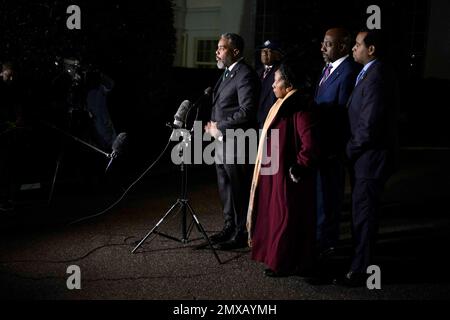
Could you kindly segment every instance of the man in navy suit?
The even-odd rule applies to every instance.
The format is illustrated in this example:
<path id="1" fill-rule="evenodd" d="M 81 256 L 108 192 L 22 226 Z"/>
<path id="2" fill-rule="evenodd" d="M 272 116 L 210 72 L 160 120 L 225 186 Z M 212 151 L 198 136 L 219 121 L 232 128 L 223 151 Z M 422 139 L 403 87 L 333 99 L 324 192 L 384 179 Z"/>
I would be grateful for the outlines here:
<path id="1" fill-rule="evenodd" d="M 367 268 L 371 263 L 377 229 L 377 213 L 380 204 L 383 187 L 396 167 L 398 145 L 397 124 L 398 104 L 397 85 L 392 72 L 382 61 L 384 54 L 385 46 L 381 31 L 377 30 L 361 31 L 357 36 L 355 45 L 353 49 L 353 56 L 356 61 L 364 66 L 357 78 L 354 90 L 348 102 L 348 111 L 351 135 L 346 147 L 346 153 L 351 165 L 352 195 L 352 220 L 354 252 L 350 269 L 344 278 L 342 284 L 348 286 L 357 286 L 364 285 L 367 278 Z"/>
<path id="2" fill-rule="evenodd" d="M 225 70 L 215 87 L 213 93 L 211 120 L 205 127 L 206 131 L 219 141 L 223 142 L 223 163 L 216 163 L 216 167 L 219 192 L 223 208 L 224 220 L 224 226 L 222 231 L 212 236 L 210 240 L 215 243 L 218 249 L 227 250 L 246 246 L 248 238 L 246 231 L 246 219 L 251 179 L 251 167 L 247 159 L 246 163 L 240 164 L 237 158 L 236 149 L 230 150 L 229 146 L 243 147 L 238 142 L 238 138 L 227 138 L 228 129 L 240 129 L 244 130 L 256 127 L 256 112 L 259 93 L 259 82 L 255 71 L 245 63 L 243 57 L 244 41 L 239 35 L 231 33 L 221 35 L 216 53 L 217 67 Z"/>
<path id="3" fill-rule="evenodd" d="M 270 109 L 277 99 L 273 91 L 272 87 L 276 70 L 278 70 L 280 63 L 283 56 L 283 52 L 279 44 L 275 41 L 268 40 L 260 47 L 261 51 L 260 56 L 262 67 L 257 72 L 259 78 L 261 82 L 261 89 L 257 114 L 257 119 L 259 128 L 262 129 L 266 118 Z"/>
<path id="4" fill-rule="evenodd" d="M 316 88 L 315 99 L 320 118 L 321 160 L 319 166 L 317 184 L 317 232 L 318 252 L 322 258 L 333 253 L 339 237 L 339 224 L 344 193 L 345 176 L 344 161 L 346 143 L 349 137 L 349 129 L 346 105 L 353 89 L 356 78 L 361 68 L 349 55 L 351 48 L 351 37 L 348 31 L 342 28 L 334 28 L 326 31 L 321 48 L 322 55 L 326 64 Z"/>

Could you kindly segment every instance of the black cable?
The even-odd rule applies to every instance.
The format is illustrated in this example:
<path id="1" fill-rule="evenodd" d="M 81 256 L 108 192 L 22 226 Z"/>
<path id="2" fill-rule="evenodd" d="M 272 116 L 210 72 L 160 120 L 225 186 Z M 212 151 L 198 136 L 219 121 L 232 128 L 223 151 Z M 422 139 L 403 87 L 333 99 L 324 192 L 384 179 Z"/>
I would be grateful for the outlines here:
<path id="1" fill-rule="evenodd" d="M 105 278 L 107 277 L 99 278 L 83 278 L 83 282 L 88 282 L 111 281 L 136 281 L 158 279 L 194 279 L 205 275 L 205 273 L 195 273 L 197 274 L 180 276 L 178 275 L 166 275 L 144 276 L 133 277 L 111 278 Z M 7 275 L 10 277 L 15 277 L 24 280 L 40 281 L 45 280 L 64 280 L 68 278 L 64 277 L 53 276 L 41 277 L 35 277 L 25 276 L 15 273 L 3 271 L 0 270 L 0 275 Z M 220 271 L 215 273 L 220 274 Z"/>
<path id="2" fill-rule="evenodd" d="M 83 221 L 97 217 L 107 212 L 117 205 L 125 196 L 133 186 L 143 178 L 147 172 L 153 168 L 153 167 L 160 159 L 164 154 L 169 146 L 171 142 L 171 139 L 169 138 L 168 142 L 163 150 L 157 158 L 140 176 L 127 188 L 119 199 L 102 211 L 96 214 L 85 217 L 74 221 L 68 225 L 72 225 L 80 222 Z"/>
<path id="3" fill-rule="evenodd" d="M 118 246 L 128 246 L 131 244 L 125 243 L 110 243 L 112 244 L 107 244 L 96 247 L 90 250 L 82 256 L 70 259 L 64 260 L 20 260 L 4 261 L 0 261 L 0 264 L 7 264 L 26 263 L 50 263 L 54 264 L 71 263 L 76 262 L 82 260 L 86 258 L 93 253 L 101 249 L 106 248 Z"/>

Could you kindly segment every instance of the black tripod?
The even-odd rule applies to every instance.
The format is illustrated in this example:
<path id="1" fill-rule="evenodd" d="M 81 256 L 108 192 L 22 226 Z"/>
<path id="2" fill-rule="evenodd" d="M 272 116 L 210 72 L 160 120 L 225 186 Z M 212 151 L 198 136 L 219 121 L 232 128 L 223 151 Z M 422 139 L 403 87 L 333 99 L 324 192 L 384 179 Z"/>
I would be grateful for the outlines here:
<path id="1" fill-rule="evenodd" d="M 179 152 L 182 160 L 180 164 L 181 180 L 181 193 L 179 198 L 156 224 L 135 247 L 132 251 L 133 254 L 146 240 L 153 233 L 184 244 L 188 243 L 190 234 L 194 224 L 207 242 L 220 265 L 222 263 L 219 257 L 203 227 L 198 219 L 194 210 L 187 199 L 187 166 L 184 162 L 183 148 L 181 146 Z M 158 231 L 158 228 L 163 221 L 170 215 L 174 213 L 174 211 L 176 216 L 180 211 L 182 215 L 181 228 L 181 239 L 174 237 Z M 186 131 L 182 133 L 183 139 L 183 145 L 189 142 L 184 142 L 190 140 L 190 133 Z M 192 221 L 187 229 L 187 214 L 189 213 L 192 219 Z M 175 213 L 175 208 L 179 208 Z"/>

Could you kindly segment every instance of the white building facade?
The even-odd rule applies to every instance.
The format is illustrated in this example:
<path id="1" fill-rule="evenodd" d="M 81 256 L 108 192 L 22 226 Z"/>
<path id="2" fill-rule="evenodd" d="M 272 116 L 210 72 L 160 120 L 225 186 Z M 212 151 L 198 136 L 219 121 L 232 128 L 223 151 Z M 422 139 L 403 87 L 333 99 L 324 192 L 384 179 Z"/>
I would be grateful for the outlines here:
<path id="1" fill-rule="evenodd" d="M 254 55 L 255 45 L 254 40 L 255 28 L 256 0 L 172 0 L 174 5 L 174 25 L 176 29 L 177 44 L 174 65 L 178 67 L 199 68 L 213 68 L 216 66 L 215 55 L 218 40 L 221 34 L 228 32 L 236 33 L 242 36 L 245 42 L 245 46 L 244 55 L 248 61 L 252 62 Z"/>

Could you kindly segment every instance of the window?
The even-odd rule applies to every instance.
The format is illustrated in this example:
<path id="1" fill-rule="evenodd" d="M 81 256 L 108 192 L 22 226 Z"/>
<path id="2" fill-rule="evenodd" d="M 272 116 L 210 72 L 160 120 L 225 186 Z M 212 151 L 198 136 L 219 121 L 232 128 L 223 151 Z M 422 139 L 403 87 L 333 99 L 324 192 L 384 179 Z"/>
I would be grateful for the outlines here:
<path id="1" fill-rule="evenodd" d="M 217 39 L 198 39 L 196 42 L 196 53 L 195 66 L 198 68 L 215 68 L 216 64 L 215 55 L 217 44 Z"/>

